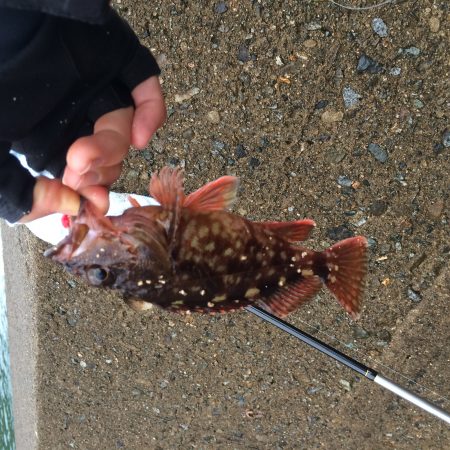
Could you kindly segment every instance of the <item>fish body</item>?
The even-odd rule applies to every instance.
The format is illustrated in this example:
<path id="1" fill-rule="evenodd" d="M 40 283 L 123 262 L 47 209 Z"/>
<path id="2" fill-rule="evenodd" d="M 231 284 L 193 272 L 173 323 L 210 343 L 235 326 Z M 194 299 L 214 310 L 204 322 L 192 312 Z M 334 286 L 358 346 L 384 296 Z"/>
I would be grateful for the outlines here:
<path id="1" fill-rule="evenodd" d="M 136 204 L 117 217 L 103 217 L 87 202 L 83 204 L 78 216 L 72 219 L 70 233 L 61 243 L 48 251 L 46 255 L 64 264 L 69 271 L 83 277 L 92 285 L 113 288 L 122 292 L 128 304 L 135 309 L 144 309 L 153 304 L 172 311 L 209 313 L 234 311 L 252 303 L 257 303 L 278 316 L 285 316 L 316 295 L 324 283 L 329 288 L 349 314 L 355 318 L 359 315 L 363 283 L 366 272 L 366 239 L 360 236 L 344 240 L 320 253 L 294 243 L 305 240 L 316 223 L 308 219 L 290 222 L 253 222 L 227 211 L 236 196 L 238 182 L 235 177 L 222 177 L 185 197 L 181 170 L 165 168 L 151 178 L 150 193 L 161 205 L 140 207 Z"/>

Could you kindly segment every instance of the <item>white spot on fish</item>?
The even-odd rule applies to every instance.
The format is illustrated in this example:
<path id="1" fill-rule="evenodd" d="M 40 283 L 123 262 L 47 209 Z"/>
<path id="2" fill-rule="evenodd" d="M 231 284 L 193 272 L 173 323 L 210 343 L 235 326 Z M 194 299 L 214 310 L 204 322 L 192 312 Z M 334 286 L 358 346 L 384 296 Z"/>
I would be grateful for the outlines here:
<path id="1" fill-rule="evenodd" d="M 235 251 L 231 248 L 227 248 L 224 252 L 223 255 L 226 256 L 231 256 L 234 252 Z"/>
<path id="2" fill-rule="evenodd" d="M 217 236 L 220 232 L 220 223 L 216 222 L 215 221 L 212 225 L 211 230 L 213 234 Z"/>
<path id="3" fill-rule="evenodd" d="M 259 294 L 260 292 L 261 291 L 257 288 L 249 288 L 245 293 L 245 297 L 247 298 L 251 298 Z"/>
<path id="4" fill-rule="evenodd" d="M 303 276 L 307 277 L 315 275 L 314 274 L 314 272 L 310 269 L 303 269 L 301 272 Z"/>
<path id="5" fill-rule="evenodd" d="M 96 256 L 96 258 L 100 258 L 100 254 L 97 253 Z"/>
<path id="6" fill-rule="evenodd" d="M 215 248 L 215 243 L 212 241 L 211 241 L 205 246 L 205 250 L 209 252 L 212 252 Z"/>
<path id="7" fill-rule="evenodd" d="M 137 283 L 137 286 L 143 286 L 144 282 L 141 280 L 140 279 Z"/>
<path id="8" fill-rule="evenodd" d="M 214 307 L 214 303 L 210 302 L 209 303 L 208 301 L 207 306 L 211 308 Z"/>
<path id="9" fill-rule="evenodd" d="M 200 293 L 201 296 L 204 296 L 206 292 L 205 290 L 201 290 Z"/>
<path id="10" fill-rule="evenodd" d="M 338 265 L 334 265 L 334 269 L 335 271 L 339 271 L 339 266 Z"/>
<path id="11" fill-rule="evenodd" d="M 307 252 L 302 252 L 301 257 L 303 258 L 307 256 Z"/>
<path id="12" fill-rule="evenodd" d="M 188 295 L 186 291 L 182 289 L 179 291 L 179 295 L 180 294 L 184 296 L 187 296 Z"/>
<path id="13" fill-rule="evenodd" d="M 182 300 L 179 300 L 175 301 L 171 304 L 175 306 L 179 305 L 183 305 L 184 303 L 184 301 Z"/>
<path id="14" fill-rule="evenodd" d="M 291 261 L 295 262 L 297 260 L 295 256 L 292 256 L 291 259 Z"/>
<path id="15" fill-rule="evenodd" d="M 209 229 L 205 226 L 201 226 L 198 231 L 198 235 L 201 239 L 202 238 L 206 237 L 209 233 Z"/>
<path id="16" fill-rule="evenodd" d="M 284 286 L 286 282 L 286 278 L 283 276 L 279 278 L 278 284 L 281 288 L 282 287 Z"/>
<path id="17" fill-rule="evenodd" d="M 101 248 L 98 250 L 102 253 L 106 252 L 105 251 L 105 248 Z"/>
<path id="18" fill-rule="evenodd" d="M 331 283 L 335 283 L 336 281 L 336 277 L 333 275 L 329 275 L 328 278 L 331 282 Z"/>
<path id="19" fill-rule="evenodd" d="M 212 300 L 212 302 L 220 302 L 226 300 L 226 296 L 224 293 L 223 295 L 215 296 Z"/>
<path id="20" fill-rule="evenodd" d="M 247 260 L 247 256 L 243 255 L 240 257 L 241 262 L 242 261 L 243 261 Z"/>
<path id="21" fill-rule="evenodd" d="M 149 285 L 153 282 L 150 280 L 145 280 L 145 283 Z"/>

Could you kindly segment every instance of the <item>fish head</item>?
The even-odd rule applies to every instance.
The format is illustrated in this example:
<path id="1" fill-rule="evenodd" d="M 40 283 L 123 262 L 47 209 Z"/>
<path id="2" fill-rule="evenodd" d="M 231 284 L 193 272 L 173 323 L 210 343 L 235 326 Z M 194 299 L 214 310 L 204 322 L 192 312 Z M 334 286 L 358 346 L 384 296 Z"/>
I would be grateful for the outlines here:
<path id="1" fill-rule="evenodd" d="M 83 199 L 78 215 L 71 218 L 69 233 L 60 243 L 46 251 L 44 255 L 64 265 L 66 269 L 73 274 L 82 277 L 90 285 L 100 287 L 110 287 L 132 295 L 138 293 L 142 286 L 141 280 L 147 280 L 158 279 L 164 272 L 164 250 L 156 238 L 151 239 L 142 231 L 142 227 L 136 226 L 132 221 L 124 222 L 115 217 L 106 217 L 97 210 L 95 206 Z"/>

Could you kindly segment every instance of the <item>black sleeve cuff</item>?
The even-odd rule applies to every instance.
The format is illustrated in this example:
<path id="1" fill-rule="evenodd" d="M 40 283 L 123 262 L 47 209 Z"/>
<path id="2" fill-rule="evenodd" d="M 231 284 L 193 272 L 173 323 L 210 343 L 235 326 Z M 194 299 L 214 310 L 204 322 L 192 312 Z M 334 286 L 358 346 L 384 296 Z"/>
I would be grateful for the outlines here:
<path id="1" fill-rule="evenodd" d="M 0 142 L 0 216 L 11 223 L 17 222 L 23 216 L 31 211 L 33 200 L 33 192 L 36 180 L 20 163 L 14 156 L 9 153 L 9 144 L 5 142 Z"/>

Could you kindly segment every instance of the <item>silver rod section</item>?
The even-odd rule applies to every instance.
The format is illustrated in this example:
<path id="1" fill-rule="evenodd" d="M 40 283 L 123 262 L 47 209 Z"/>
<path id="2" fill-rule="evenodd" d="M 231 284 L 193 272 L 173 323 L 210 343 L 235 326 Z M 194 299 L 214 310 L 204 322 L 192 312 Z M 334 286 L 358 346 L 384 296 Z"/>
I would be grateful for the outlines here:
<path id="1" fill-rule="evenodd" d="M 377 374 L 373 381 L 401 397 L 416 405 L 426 411 L 446 422 L 450 425 L 450 415 L 446 411 L 424 399 L 413 393 L 403 388 L 397 384 L 381 375 Z"/>

